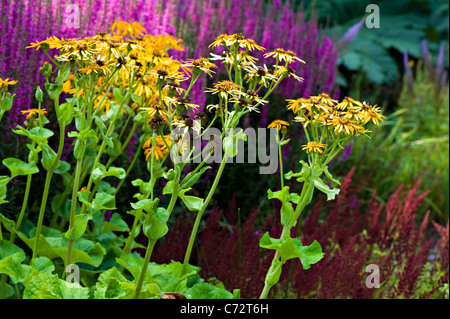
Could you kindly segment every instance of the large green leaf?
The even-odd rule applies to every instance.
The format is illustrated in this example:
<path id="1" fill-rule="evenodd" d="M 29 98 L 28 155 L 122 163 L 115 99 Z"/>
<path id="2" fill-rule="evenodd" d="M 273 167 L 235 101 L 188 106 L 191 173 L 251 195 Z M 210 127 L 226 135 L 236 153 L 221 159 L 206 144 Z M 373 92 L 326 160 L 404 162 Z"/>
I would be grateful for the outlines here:
<path id="1" fill-rule="evenodd" d="M 39 275 L 33 276 L 26 286 L 23 296 L 24 299 L 89 299 L 89 288 L 73 283 L 69 283 L 61 279 L 56 275 L 52 275 L 44 273 L 40 273 Z"/>
<path id="2" fill-rule="evenodd" d="M 307 246 L 303 246 L 299 239 L 295 239 L 288 237 L 284 239 L 275 239 L 270 237 L 267 231 L 263 236 L 260 241 L 260 247 L 264 248 L 269 249 L 277 250 L 282 262 L 283 263 L 290 259 L 295 258 L 299 258 L 301 262 L 304 270 L 309 269 L 312 264 L 316 263 L 322 259 L 324 255 L 320 245 L 317 241 L 313 241 L 313 243 Z"/>
<path id="3" fill-rule="evenodd" d="M 8 256 L 0 260 L 0 274 L 4 274 L 8 275 L 13 283 L 16 284 L 23 281 L 31 275 L 32 271 L 32 267 L 28 265 L 23 265 L 22 262 L 25 258 L 23 252 L 18 252 Z"/>
<path id="4" fill-rule="evenodd" d="M 106 252 L 100 243 L 96 243 L 82 238 L 79 238 L 74 244 L 71 254 L 71 261 L 73 264 L 80 262 L 98 267 L 101 263 Z M 49 258 L 51 260 L 57 258 L 61 258 L 65 263 L 67 256 L 67 251 L 68 239 L 64 237 L 51 237 L 40 234 L 39 244 L 37 250 L 37 255 Z M 34 249 L 36 237 L 29 238 L 21 232 L 17 232 L 20 239 L 25 242 L 30 249 Z"/>
<path id="5" fill-rule="evenodd" d="M 19 175 L 26 175 L 38 173 L 39 171 L 38 167 L 37 167 L 35 162 L 33 162 L 27 163 L 18 159 L 14 158 L 7 158 L 2 161 L 2 163 L 10 170 L 11 174 L 11 178 L 13 178 Z"/>
<path id="6" fill-rule="evenodd" d="M 168 231 L 167 221 L 169 217 L 168 211 L 164 208 L 159 207 L 153 211 L 148 213 L 144 221 L 142 228 L 144 234 L 151 240 L 155 241 L 163 237 Z"/>
<path id="7" fill-rule="evenodd" d="M 190 299 L 233 299 L 233 294 L 226 290 L 215 286 L 209 283 L 198 283 L 188 290 L 186 293 Z"/>

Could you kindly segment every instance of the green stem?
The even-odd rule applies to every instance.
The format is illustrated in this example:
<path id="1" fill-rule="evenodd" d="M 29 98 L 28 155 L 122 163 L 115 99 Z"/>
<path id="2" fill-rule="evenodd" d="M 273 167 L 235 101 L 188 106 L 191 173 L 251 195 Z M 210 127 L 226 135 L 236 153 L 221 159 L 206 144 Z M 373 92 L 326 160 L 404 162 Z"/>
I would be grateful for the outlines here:
<path id="1" fill-rule="evenodd" d="M 37 250 L 39 246 L 39 242 L 45 211 L 46 206 L 48 197 L 49 189 L 52 177 L 55 170 L 59 164 L 60 159 L 64 145 L 65 133 L 65 126 L 61 124 L 59 125 L 60 131 L 60 137 L 59 146 L 58 150 L 57 155 L 50 169 L 47 174 L 44 186 L 44 190 L 40 209 L 36 231 L 35 243 L 33 251 L 31 261 L 37 256 Z M 58 107 L 57 104 L 57 100 L 55 100 L 55 106 Z"/>
<path id="2" fill-rule="evenodd" d="M 79 182 L 81 173 L 82 161 L 82 157 L 81 159 L 77 161 L 75 172 L 75 177 L 73 185 L 72 197 L 71 202 L 71 208 L 69 216 L 69 230 L 73 229 L 75 225 L 76 206 L 77 200 L 77 195 L 79 188 Z M 71 253 L 73 245 L 73 240 L 69 239 L 67 252 L 66 265 L 70 265 L 71 257 Z"/>
<path id="3" fill-rule="evenodd" d="M 213 195 L 217 187 L 222 174 L 226 163 L 228 158 L 227 154 L 224 154 L 219 170 L 215 178 L 212 186 L 205 201 L 204 202 L 201 208 L 198 212 L 196 218 L 192 231 L 189 241 L 184 260 L 183 264 L 186 266 L 188 265 L 192 250 L 193 246 L 201 219 L 203 214 L 212 198 Z"/>
<path id="4" fill-rule="evenodd" d="M 29 195 L 31 185 L 32 175 L 33 174 L 29 174 L 28 176 L 27 174 L 27 181 L 26 186 L 25 193 L 21 210 L 18 218 L 14 228 L 15 231 L 11 233 L 10 242 L 14 243 L 16 232 L 17 231 L 19 231 L 25 212 L 27 206 Z"/>
<path id="5" fill-rule="evenodd" d="M 279 240 L 284 240 L 286 236 L 290 236 L 290 231 L 295 222 L 303 210 L 305 206 L 309 203 L 310 197 L 314 189 L 314 180 L 311 176 L 310 179 L 306 181 L 303 186 L 302 192 L 300 196 L 299 201 L 294 213 L 294 217 L 289 224 L 283 227 L 282 233 Z M 260 295 L 260 299 L 266 299 L 269 292 L 272 286 L 265 283 L 263 290 Z M 276 250 L 273 260 L 279 259 L 278 252 Z M 282 267 L 281 263 L 279 267 Z"/>
<path id="6" fill-rule="evenodd" d="M 134 297 L 134 299 L 139 299 L 139 296 L 142 289 L 143 284 L 148 267 L 148 266 L 153 249 L 156 242 L 157 241 L 151 240 L 149 240 L 146 252 L 144 259 L 144 263 L 138 280 Z"/>
<path id="7" fill-rule="evenodd" d="M 120 188 L 121 188 L 125 181 L 138 158 L 142 148 L 144 142 L 142 140 L 138 148 L 133 157 L 132 161 L 128 167 L 125 177 L 121 180 L 118 186 L 117 186 L 115 194 L 117 194 Z"/>
<path id="8" fill-rule="evenodd" d="M 283 190 L 284 186 L 284 181 L 283 166 L 282 155 L 281 148 L 281 144 L 279 141 L 278 146 L 279 158 L 280 170 L 280 174 L 281 190 Z M 278 135 L 278 132 L 277 133 Z"/>

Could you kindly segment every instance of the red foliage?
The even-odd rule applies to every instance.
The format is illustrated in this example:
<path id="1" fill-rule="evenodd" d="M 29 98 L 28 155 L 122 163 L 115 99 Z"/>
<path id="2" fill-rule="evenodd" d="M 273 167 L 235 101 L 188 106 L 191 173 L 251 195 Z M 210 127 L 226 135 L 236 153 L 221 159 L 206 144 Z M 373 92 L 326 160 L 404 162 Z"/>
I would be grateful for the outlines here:
<path id="1" fill-rule="evenodd" d="M 292 236 L 298 234 L 303 244 L 308 246 L 314 239 L 320 243 L 325 254 L 325 258 L 307 270 L 303 270 L 298 260 L 289 261 L 285 265 L 278 285 L 272 288 L 273 297 L 284 298 L 289 276 L 289 291 L 288 298 L 408 298 L 412 296 L 419 276 L 430 254 L 430 249 L 437 238 L 426 233 L 428 222 L 428 213 L 422 221 L 416 221 L 415 211 L 420 205 L 427 193 L 416 195 L 420 181 L 411 189 L 402 201 L 400 196 L 403 186 L 400 186 L 385 205 L 376 202 L 376 191 L 367 205 L 358 199 L 358 188 L 351 183 L 353 169 L 342 181 L 340 194 L 334 202 L 324 202 L 321 197 L 292 232 Z M 262 226 L 255 228 L 255 220 L 259 212 L 255 208 L 242 225 L 236 225 L 237 216 L 234 196 L 227 210 L 213 209 L 206 219 L 205 225 L 201 230 L 191 261 L 202 268 L 200 275 L 204 278 L 214 277 L 223 282 L 228 290 L 241 289 L 242 298 L 257 298 L 262 290 L 266 273 L 275 252 L 259 248 L 259 239 L 268 230 L 272 238 L 280 236 L 282 229 L 279 220 L 279 208 L 278 201 L 274 201 L 275 212 L 267 216 Z M 152 260 L 158 262 L 167 262 L 171 259 L 182 261 L 189 237 L 192 221 L 184 217 L 178 219 L 174 227 L 155 250 Z M 449 242 L 449 226 L 443 227 L 432 222 L 440 237 L 436 244 L 439 259 L 447 273 L 441 282 L 448 282 Z M 380 270 L 380 289 L 367 288 L 365 282 L 368 274 L 365 269 L 368 264 L 377 264 Z M 394 286 L 390 280 L 394 273 L 398 283 Z M 227 222 L 224 228 L 224 218 Z"/>

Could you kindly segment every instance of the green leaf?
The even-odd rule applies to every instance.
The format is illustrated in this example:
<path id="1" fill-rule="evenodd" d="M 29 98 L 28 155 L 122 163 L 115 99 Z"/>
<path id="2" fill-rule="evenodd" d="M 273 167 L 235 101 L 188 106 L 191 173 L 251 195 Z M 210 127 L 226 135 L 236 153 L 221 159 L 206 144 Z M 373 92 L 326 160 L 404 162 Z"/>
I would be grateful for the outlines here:
<path id="1" fill-rule="evenodd" d="M 91 214 L 77 214 L 79 215 L 75 215 L 74 226 L 65 233 L 65 237 L 70 240 L 75 240 L 81 237 L 85 233 L 89 220 L 93 219 Z"/>
<path id="2" fill-rule="evenodd" d="M 179 262 L 173 262 L 169 264 L 162 264 L 150 263 L 148 269 L 152 279 L 158 284 L 162 292 L 179 292 L 184 293 L 187 289 L 187 282 L 189 277 L 196 274 L 199 270 L 199 268 L 188 265 L 186 266 Z"/>
<path id="3" fill-rule="evenodd" d="M 317 177 L 314 181 L 314 184 L 316 188 L 323 192 L 327 195 L 327 200 L 334 200 L 336 195 L 339 194 L 340 190 L 337 188 L 330 189 L 323 181 L 322 179 L 318 178 Z"/>
<path id="4" fill-rule="evenodd" d="M 0 176 L 0 204 L 4 203 L 8 203 L 9 202 L 5 200 L 7 191 L 7 186 L 6 186 L 11 179 L 9 176 Z M 2 221 L 1 217 L 0 219 L 0 223 Z M 2 216 L 0 213 L 0 217 Z"/>
<path id="5" fill-rule="evenodd" d="M 226 290 L 215 286 L 209 283 L 200 283 L 196 284 L 186 292 L 190 299 L 233 299 L 233 294 Z"/>
<path id="6" fill-rule="evenodd" d="M 131 100 L 132 98 L 133 102 L 138 103 L 142 102 L 142 97 L 140 95 L 133 93 L 131 93 Z"/>
<path id="7" fill-rule="evenodd" d="M 115 231 L 124 232 L 130 231 L 130 230 L 127 224 L 118 213 L 114 213 L 108 222 L 103 222 L 103 232 Z"/>
<path id="8" fill-rule="evenodd" d="M 74 263 L 81 262 L 97 267 L 100 265 L 106 252 L 99 242 L 95 243 L 80 237 L 74 244 L 72 251 L 72 255 L 71 262 Z M 65 262 L 67 255 L 68 238 L 60 237 L 44 236 L 41 232 L 37 252 L 37 256 L 46 257 L 50 259 L 60 258 Z M 36 237 L 29 238 L 21 232 L 16 232 L 19 237 L 26 245 L 32 249 L 34 249 Z M 43 226 L 43 233 L 45 229 Z"/>
<path id="9" fill-rule="evenodd" d="M 272 192 L 269 188 L 268 193 L 268 199 L 272 199 L 275 198 L 281 201 L 282 205 L 281 209 L 280 210 L 281 220 L 281 224 L 284 226 L 288 226 L 292 221 L 293 216 L 294 218 L 294 210 L 292 204 L 290 203 L 291 199 L 288 186 L 284 186 L 284 187 L 281 191 Z"/>
<path id="10" fill-rule="evenodd" d="M 34 258 L 31 265 L 33 269 L 38 271 L 39 272 L 51 274 L 55 269 L 55 267 L 51 260 L 46 257 L 37 257 L 39 258 Z"/>
<path id="11" fill-rule="evenodd" d="M 117 179 L 122 179 L 126 177 L 126 172 L 123 168 L 111 166 L 106 172 L 106 168 L 103 164 L 99 163 L 92 173 L 92 176 L 94 183 L 97 183 L 103 179 L 107 177 L 112 176 L 119 178 Z"/>
<path id="12" fill-rule="evenodd" d="M 225 153 L 226 153 L 228 157 L 232 158 L 236 156 L 238 151 L 238 142 L 241 140 L 247 141 L 247 135 L 243 132 L 242 128 L 237 134 L 230 133 L 228 136 L 223 139 L 223 149 Z"/>
<path id="13" fill-rule="evenodd" d="M 45 170 L 48 171 L 51 169 L 53 164 L 57 158 L 57 155 L 51 147 L 46 143 L 43 143 L 39 146 L 41 146 L 42 152 L 42 157 L 41 162 Z M 57 168 L 59 166 L 58 164 Z"/>
<path id="14" fill-rule="evenodd" d="M 41 273 L 31 278 L 24 291 L 24 299 L 89 299 L 89 288 L 73 283 L 69 283 L 61 279 L 56 275 L 52 275 Z"/>
<path id="15" fill-rule="evenodd" d="M 125 255 L 118 258 L 116 258 L 117 263 L 130 272 L 130 273 L 136 281 L 139 278 L 143 264 L 144 261 L 142 257 L 137 257 L 133 255 Z"/>
<path id="16" fill-rule="evenodd" d="M 265 278 L 265 284 L 271 287 L 278 283 L 281 274 L 283 262 L 278 259 L 273 259 L 270 267 Z"/>
<path id="17" fill-rule="evenodd" d="M 115 204 L 115 196 L 105 193 L 96 193 L 95 197 L 90 208 L 89 209 L 89 213 L 92 214 L 100 210 L 112 210 L 116 209 Z"/>
<path id="18" fill-rule="evenodd" d="M 14 158 L 7 158 L 2 161 L 2 163 L 10 170 L 11 174 L 11 178 L 13 178 L 19 175 L 27 175 L 34 174 L 39 172 L 39 170 L 37 167 L 35 162 L 26 163 L 18 159 Z"/>
<path id="19" fill-rule="evenodd" d="M 144 234 L 151 240 L 155 241 L 163 237 L 168 231 L 167 221 L 169 216 L 169 214 L 165 208 L 158 207 L 154 212 L 148 213 L 144 221 L 142 228 Z"/>
<path id="20" fill-rule="evenodd" d="M 181 189 L 189 188 L 193 186 L 205 171 L 211 168 L 210 166 L 205 166 L 207 167 L 204 167 L 197 172 L 196 173 L 192 172 L 188 173 L 181 183 L 180 186 Z"/>
<path id="21" fill-rule="evenodd" d="M 69 125 L 72 121 L 74 116 L 74 111 L 73 106 L 69 103 L 63 103 L 59 105 L 58 114 L 58 122 L 62 123 L 65 126 Z"/>
<path id="22" fill-rule="evenodd" d="M 204 199 L 194 196 L 184 195 L 185 190 L 184 190 L 179 193 L 179 197 L 181 198 L 183 202 L 190 211 L 199 211 L 201 208 L 204 202 Z"/>
<path id="23" fill-rule="evenodd" d="M 163 190 L 163 195 L 172 194 L 173 190 L 174 181 L 172 180 L 171 180 L 167 182 L 166 185 Z"/>
<path id="24" fill-rule="evenodd" d="M 15 284 L 22 282 L 31 275 L 32 271 L 31 266 L 27 265 L 22 265 L 22 261 L 23 261 L 25 257 L 22 251 L 8 256 L 0 260 L 0 274 L 5 274 L 10 277 L 11 281 Z"/>
<path id="25" fill-rule="evenodd" d="M 142 209 L 149 213 L 156 209 L 158 204 L 159 204 L 159 200 L 158 198 L 153 200 L 148 199 L 144 199 L 139 201 L 135 203 L 130 203 L 131 207 L 136 210 L 141 209 Z"/>
<path id="26" fill-rule="evenodd" d="M 333 178 L 333 177 L 329 171 L 328 168 L 329 167 L 325 165 L 323 169 L 324 172 L 327 177 L 333 182 L 339 185 L 340 185 L 340 184 L 339 180 Z"/>
<path id="27" fill-rule="evenodd" d="M 260 247 L 264 248 L 269 249 L 277 250 L 283 264 L 288 260 L 294 258 L 299 258 L 301 262 L 304 270 L 309 269 L 312 264 L 316 263 L 322 259 L 324 255 L 321 248 L 320 244 L 315 240 L 311 245 L 307 246 L 303 246 L 299 239 L 293 239 L 289 237 L 284 239 L 274 239 L 270 237 L 267 231 L 263 236 L 260 241 Z"/>
<path id="28" fill-rule="evenodd" d="M 3 215 L 0 212 L 0 222 L 9 232 L 13 232 L 14 231 L 15 223 L 13 220 L 7 218 Z M 1 200 L 1 196 L 0 195 L 0 200 Z M 1 182 L 1 177 L 0 180 Z M 1 187 L 0 190 L 1 192 Z M 1 204 L 1 201 L 0 202 Z"/>
<path id="29" fill-rule="evenodd" d="M 11 255 L 18 253 L 22 254 L 21 255 L 21 260 L 24 260 L 26 255 L 24 251 L 20 248 L 14 244 L 9 241 L 4 240 L 0 240 L 0 260 L 1 260 Z"/>
<path id="30" fill-rule="evenodd" d="M 116 99 L 120 102 L 122 101 L 124 97 L 123 96 L 121 90 L 121 88 L 114 88 L 113 90 L 113 94 Z"/>
<path id="31" fill-rule="evenodd" d="M 120 282 L 129 282 L 118 269 L 114 267 L 101 273 L 95 286 L 94 299 L 118 299 L 126 295 L 125 289 L 121 286 Z"/>
<path id="32" fill-rule="evenodd" d="M 71 165 L 68 162 L 60 160 L 60 165 L 55 169 L 54 173 L 57 174 L 61 174 L 59 175 L 66 173 L 70 170 Z"/>

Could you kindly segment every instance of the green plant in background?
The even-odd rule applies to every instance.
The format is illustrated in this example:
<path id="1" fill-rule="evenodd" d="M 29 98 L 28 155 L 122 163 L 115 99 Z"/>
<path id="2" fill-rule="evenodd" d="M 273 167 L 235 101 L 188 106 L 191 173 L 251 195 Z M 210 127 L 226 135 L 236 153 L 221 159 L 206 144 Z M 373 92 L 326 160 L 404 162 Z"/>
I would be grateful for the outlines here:
<path id="1" fill-rule="evenodd" d="M 331 28 L 336 27 L 332 32 L 336 32 L 341 39 L 338 45 L 342 48 L 339 60 L 340 65 L 351 71 L 362 71 L 369 82 L 375 84 L 395 83 L 397 75 L 401 67 L 401 54 L 406 51 L 412 57 L 419 58 L 422 52 L 421 41 L 425 39 L 430 42 L 430 49 L 433 53 L 437 53 L 440 45 L 444 46 L 447 53 L 449 48 L 448 35 L 448 25 L 449 5 L 448 1 L 421 1 L 411 0 L 389 1 L 384 0 L 372 1 L 347 0 L 343 1 L 332 0 L 330 1 L 306 1 L 304 6 L 312 6 L 316 9 L 319 16 L 319 21 L 323 24 L 327 23 Z M 344 78 L 342 72 L 338 81 L 341 86 L 348 87 L 354 87 L 347 82 L 349 78 Z M 447 67 L 449 62 L 447 54 L 444 62 Z M 379 25 L 371 25 L 371 22 L 379 22 Z M 378 8 L 376 13 L 373 9 L 374 5 Z M 376 17 L 372 14 L 378 14 Z"/>
<path id="2" fill-rule="evenodd" d="M 425 200 L 432 210 L 430 217 L 444 223 L 448 220 L 449 214 L 449 106 L 449 96 L 447 74 L 443 67 L 443 48 L 437 62 L 433 63 L 430 56 L 425 53 L 424 59 L 416 63 L 409 61 L 406 52 L 404 59 L 405 73 L 403 86 L 398 103 L 398 109 L 387 116 L 387 120 L 381 125 L 383 132 L 375 135 L 371 144 L 366 144 L 356 140 L 350 159 L 346 162 L 337 164 L 337 169 L 345 171 L 357 162 L 355 176 L 366 176 L 361 181 L 361 186 L 369 193 L 376 189 L 379 200 L 386 200 L 388 194 L 393 192 L 398 185 L 404 184 L 406 189 L 411 188 L 417 180 L 422 180 L 421 190 L 431 190 Z M 424 206 L 421 210 L 422 216 L 427 211 Z M 370 184 L 363 182 L 370 179 Z M 414 64 L 414 70 L 409 67 Z"/>

